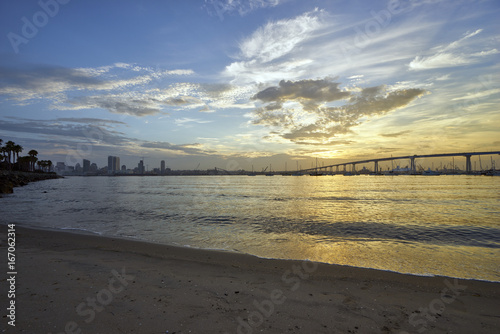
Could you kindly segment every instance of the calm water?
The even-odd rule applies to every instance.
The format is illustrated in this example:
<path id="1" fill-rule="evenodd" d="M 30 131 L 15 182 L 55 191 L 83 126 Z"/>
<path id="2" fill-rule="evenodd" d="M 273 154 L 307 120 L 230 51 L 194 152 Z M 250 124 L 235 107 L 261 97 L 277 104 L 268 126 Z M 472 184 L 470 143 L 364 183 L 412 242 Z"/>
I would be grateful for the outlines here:
<path id="1" fill-rule="evenodd" d="M 235 251 L 273 258 L 305 259 L 424 275 L 439 275 L 500 281 L 500 177 L 460 176 L 333 176 L 311 177 L 186 176 L 182 177 L 71 177 L 34 183 L 15 189 L 15 193 L 0 199 L 2 222 L 30 226 L 83 230 L 111 236 L 130 237 L 162 243 Z"/>

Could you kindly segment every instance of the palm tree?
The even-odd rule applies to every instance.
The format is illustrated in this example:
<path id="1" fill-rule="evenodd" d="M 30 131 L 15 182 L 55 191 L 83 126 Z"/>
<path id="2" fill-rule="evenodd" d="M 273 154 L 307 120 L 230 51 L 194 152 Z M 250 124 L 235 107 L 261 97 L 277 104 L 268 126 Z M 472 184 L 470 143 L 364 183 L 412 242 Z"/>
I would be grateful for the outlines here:
<path id="1" fill-rule="evenodd" d="M 15 153 L 16 157 L 16 162 L 18 161 L 19 157 L 19 152 L 20 154 L 23 150 L 23 147 L 21 145 L 15 144 L 17 145 L 14 145 L 13 149 L 13 153 Z"/>
<path id="2" fill-rule="evenodd" d="M 4 149 L 6 150 L 8 155 L 7 155 L 10 168 L 12 168 L 12 164 L 11 153 L 13 152 L 16 145 L 13 141 L 8 141 L 6 144 Z"/>
<path id="3" fill-rule="evenodd" d="M 47 160 L 48 172 L 51 172 L 51 168 L 53 164 L 51 160 Z"/>
<path id="4" fill-rule="evenodd" d="M 38 154 L 39 153 L 35 150 L 30 150 L 28 153 L 29 156 L 31 160 L 31 170 L 34 171 L 35 169 L 35 162 L 39 159 L 36 157 Z"/>

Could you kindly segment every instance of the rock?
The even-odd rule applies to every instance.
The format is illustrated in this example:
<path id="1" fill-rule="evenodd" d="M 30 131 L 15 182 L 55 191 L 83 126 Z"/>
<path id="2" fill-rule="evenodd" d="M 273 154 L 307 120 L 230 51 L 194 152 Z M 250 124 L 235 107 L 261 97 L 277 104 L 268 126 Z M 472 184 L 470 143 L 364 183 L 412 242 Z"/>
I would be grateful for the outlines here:
<path id="1" fill-rule="evenodd" d="M 34 182 L 43 180 L 60 178 L 62 177 L 54 173 L 35 173 L 27 172 L 5 171 L 0 171 L 0 194 L 6 194 L 13 193 L 13 188 L 18 186 L 22 186 L 26 185 L 30 182 Z"/>

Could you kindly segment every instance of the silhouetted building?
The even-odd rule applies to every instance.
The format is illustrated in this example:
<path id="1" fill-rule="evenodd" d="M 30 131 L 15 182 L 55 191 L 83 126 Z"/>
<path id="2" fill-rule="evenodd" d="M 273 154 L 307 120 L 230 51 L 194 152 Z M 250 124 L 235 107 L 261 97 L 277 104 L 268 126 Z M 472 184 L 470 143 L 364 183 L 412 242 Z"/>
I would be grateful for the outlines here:
<path id="1" fill-rule="evenodd" d="M 83 173 L 86 173 L 90 171 L 90 161 L 86 159 L 83 159 Z"/>
<path id="2" fill-rule="evenodd" d="M 66 166 L 64 162 L 57 162 L 55 168 L 56 173 L 61 174 L 65 171 L 66 171 Z"/>
<path id="3" fill-rule="evenodd" d="M 74 171 L 77 173 L 82 173 L 83 171 L 83 169 L 79 163 L 76 163 L 75 168 L 74 166 Z"/>
<path id="4" fill-rule="evenodd" d="M 92 172 L 97 172 L 98 170 L 98 165 L 97 167 L 96 163 L 92 163 L 89 168 L 89 171 Z"/>
<path id="5" fill-rule="evenodd" d="M 108 172 L 109 174 L 113 174 L 115 172 L 120 170 L 120 158 L 115 156 L 108 156 Z"/>
<path id="6" fill-rule="evenodd" d="M 139 164 L 138 165 L 138 173 L 140 174 L 144 174 L 145 170 L 144 168 L 144 164 L 143 160 L 140 160 Z"/>
<path id="7" fill-rule="evenodd" d="M 165 174 L 165 161 L 163 160 L 161 160 L 161 164 L 160 171 L 161 174 Z"/>
<path id="8" fill-rule="evenodd" d="M 121 171 L 124 172 L 126 171 L 126 165 L 122 165 L 121 167 Z"/>

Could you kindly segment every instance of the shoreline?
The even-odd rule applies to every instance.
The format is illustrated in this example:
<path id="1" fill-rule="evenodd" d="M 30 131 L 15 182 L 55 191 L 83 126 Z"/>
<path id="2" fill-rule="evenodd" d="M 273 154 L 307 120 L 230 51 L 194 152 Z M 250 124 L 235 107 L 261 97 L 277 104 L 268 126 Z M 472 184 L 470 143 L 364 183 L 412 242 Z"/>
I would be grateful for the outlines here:
<path id="1" fill-rule="evenodd" d="M 7 170 L 0 170 L 0 195 L 13 193 L 13 188 L 22 186 L 26 185 L 31 182 L 35 182 L 52 179 L 63 178 L 63 177 L 52 172 L 50 173 L 43 172 L 39 173 L 31 172 L 11 171 Z"/>
<path id="2" fill-rule="evenodd" d="M 259 256 L 255 254 L 242 252 L 235 249 L 209 248 L 199 247 L 187 244 L 185 245 L 178 243 L 163 243 L 150 240 L 137 238 L 130 236 L 120 236 L 108 235 L 93 231 L 79 228 L 63 228 L 36 226 L 22 226 L 21 228 L 51 232 L 57 232 L 81 235 L 85 235 L 112 240 L 118 240 L 141 243 L 147 245 L 155 245 L 161 247 L 170 247 L 181 252 L 185 249 L 204 252 L 226 253 L 254 257 L 259 260 L 282 261 L 312 262 L 323 265 L 357 269 L 372 270 L 379 272 L 384 272 L 407 276 L 424 277 L 432 277 L 453 279 L 457 279 L 465 281 L 476 281 L 481 282 L 496 283 L 500 284 L 500 280 L 494 280 L 478 278 L 464 277 L 457 277 L 449 275 L 426 273 L 421 274 L 410 272 L 402 272 L 394 270 L 369 267 L 365 267 L 346 264 L 340 264 L 307 259 L 287 258 Z"/>
<path id="3" fill-rule="evenodd" d="M 56 230 L 36 229 L 16 226 L 17 303 L 16 333 L 20 328 L 32 333 L 64 333 L 66 325 L 76 333 L 78 328 L 84 333 L 168 333 L 200 333 L 211 327 L 211 333 L 247 333 L 316 332 L 320 333 L 343 332 L 365 333 L 376 332 L 405 334 L 429 331 L 433 332 L 482 333 L 492 332 L 500 326 L 500 317 L 494 312 L 500 301 L 500 283 L 435 276 L 419 276 L 379 270 L 294 260 L 267 259 L 240 253 L 165 245 L 133 240 Z M 6 239 L 7 225 L 0 225 L 2 257 L 7 255 Z M 7 295 L 6 284 L 2 284 L 1 296 Z M 14 328 L 7 328 L 7 333 L 12 332 Z M 1 275 L 5 278 L 6 267 Z"/>

